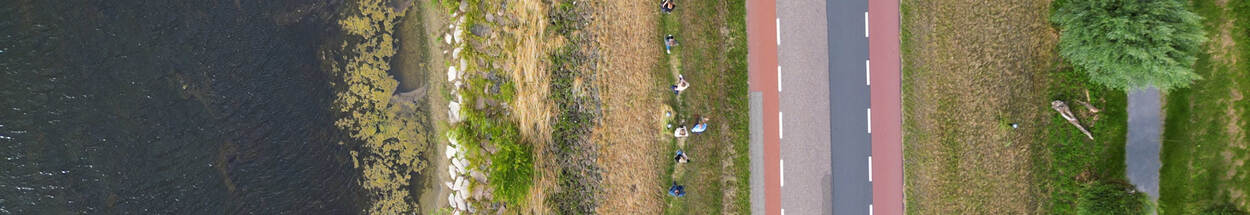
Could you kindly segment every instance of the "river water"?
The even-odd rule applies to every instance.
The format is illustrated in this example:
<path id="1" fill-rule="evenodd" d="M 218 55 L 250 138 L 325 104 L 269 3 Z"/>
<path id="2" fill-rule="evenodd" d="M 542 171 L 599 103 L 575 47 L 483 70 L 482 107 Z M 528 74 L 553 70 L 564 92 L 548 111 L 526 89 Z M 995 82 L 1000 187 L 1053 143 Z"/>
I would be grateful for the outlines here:
<path id="1" fill-rule="evenodd" d="M 0 0 L 0 214 L 132 213 L 137 214 L 356 214 L 367 201 L 356 181 L 360 172 L 351 166 L 343 136 L 333 125 L 331 78 L 319 64 L 319 47 L 334 25 L 329 21 L 337 3 L 324 1 L 281 0 L 261 1 L 184 1 Z"/>

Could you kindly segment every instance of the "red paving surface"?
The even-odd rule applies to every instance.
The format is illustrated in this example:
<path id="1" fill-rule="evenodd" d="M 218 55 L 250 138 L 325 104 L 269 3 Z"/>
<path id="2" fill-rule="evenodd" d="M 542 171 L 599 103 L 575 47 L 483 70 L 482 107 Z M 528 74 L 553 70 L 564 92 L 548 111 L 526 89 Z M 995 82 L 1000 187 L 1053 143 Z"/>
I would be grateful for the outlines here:
<path id="1" fill-rule="evenodd" d="M 900 73 L 899 38 L 899 0 L 869 0 L 869 57 L 872 64 L 870 68 L 872 84 L 870 90 L 872 115 L 872 150 L 873 206 L 874 214 L 904 214 L 904 194 L 902 153 Z"/>
<path id="2" fill-rule="evenodd" d="M 747 9 L 748 61 L 750 77 L 750 92 L 762 92 L 763 102 L 764 169 L 765 173 L 765 213 L 769 215 L 780 215 L 780 175 L 779 171 L 780 155 L 778 126 L 779 104 L 779 96 L 777 83 L 778 50 L 776 34 L 776 0 L 748 0 Z"/>

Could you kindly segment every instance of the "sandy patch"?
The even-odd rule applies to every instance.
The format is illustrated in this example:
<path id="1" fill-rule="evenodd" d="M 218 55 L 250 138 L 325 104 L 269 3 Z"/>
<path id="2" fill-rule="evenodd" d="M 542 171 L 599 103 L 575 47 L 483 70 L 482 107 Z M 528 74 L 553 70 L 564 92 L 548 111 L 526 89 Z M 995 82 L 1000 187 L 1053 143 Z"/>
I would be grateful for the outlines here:
<path id="1" fill-rule="evenodd" d="M 1236 42 L 1232 37 L 1233 32 L 1230 31 L 1234 28 L 1233 24 L 1235 20 L 1231 18 L 1219 26 L 1219 31 L 1217 35 L 1211 37 L 1212 41 L 1207 42 L 1209 46 L 1208 51 L 1214 61 L 1223 63 L 1229 65 L 1232 69 L 1238 62 L 1238 54 L 1236 48 Z"/>

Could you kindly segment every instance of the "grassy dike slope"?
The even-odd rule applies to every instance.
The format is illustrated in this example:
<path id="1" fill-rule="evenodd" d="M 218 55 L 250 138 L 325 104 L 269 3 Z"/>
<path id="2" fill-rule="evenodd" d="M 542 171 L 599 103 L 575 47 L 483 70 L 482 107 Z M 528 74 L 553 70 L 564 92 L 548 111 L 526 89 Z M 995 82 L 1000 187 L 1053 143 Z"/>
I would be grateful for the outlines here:
<path id="1" fill-rule="evenodd" d="M 687 196 L 679 198 L 664 197 L 668 200 L 665 209 L 665 214 L 749 214 L 749 138 L 747 50 L 745 26 L 746 2 L 742 0 L 720 0 L 716 1 L 679 1 L 679 6 L 672 14 L 664 15 L 658 20 L 660 35 L 654 39 L 654 55 L 660 57 L 660 67 L 655 69 L 663 83 L 657 83 L 656 87 L 663 90 L 669 105 L 673 108 L 676 118 L 672 118 L 675 127 L 684 118 L 687 126 L 691 125 L 695 115 L 710 117 L 708 132 L 688 137 L 684 143 L 674 141 L 661 156 L 665 160 L 664 167 L 668 171 L 661 180 L 663 189 L 672 181 L 686 186 Z M 678 99 L 666 88 L 677 81 L 677 74 L 682 74 L 691 85 Z M 681 43 L 668 55 L 663 55 L 662 35 L 673 34 Z M 672 153 L 679 148 L 688 152 L 692 162 L 673 166 Z M 672 130 L 668 128 L 666 135 L 672 136 Z"/>
<path id="2" fill-rule="evenodd" d="M 1250 2 L 1242 0 L 1196 0 L 1191 2 L 1196 12 L 1204 17 L 1204 27 L 1210 38 L 1195 65 L 1196 72 L 1204 78 L 1185 89 L 1178 89 L 1168 94 L 1166 105 L 1166 119 L 1162 152 L 1162 162 L 1159 205 L 1161 214 L 1194 214 L 1217 205 L 1230 205 L 1244 211 L 1250 209 L 1250 166 L 1245 165 L 1250 158 L 1246 133 L 1250 128 L 1246 120 L 1250 118 L 1250 102 L 1244 98 L 1250 91 L 1250 50 Z"/>
<path id="3" fill-rule="evenodd" d="M 1124 178 L 1123 152 L 1126 118 L 1124 93 L 1089 84 L 1084 74 L 1064 66 L 1057 54 L 1058 33 L 1049 23 L 1050 0 L 1006 1 L 968 0 L 943 1 L 930 0 L 902 0 L 902 21 L 905 187 L 908 214 L 1072 214 L 1077 191 L 1083 183 L 1099 179 L 1120 180 Z M 1052 100 L 1066 100 L 1083 125 L 1092 131 L 1096 140 L 1088 140 L 1049 107 Z M 1096 115 L 1074 103 L 1078 100 L 1088 102 L 1104 110 Z M 1009 123 L 1019 123 L 1020 128 L 1010 128 Z"/>

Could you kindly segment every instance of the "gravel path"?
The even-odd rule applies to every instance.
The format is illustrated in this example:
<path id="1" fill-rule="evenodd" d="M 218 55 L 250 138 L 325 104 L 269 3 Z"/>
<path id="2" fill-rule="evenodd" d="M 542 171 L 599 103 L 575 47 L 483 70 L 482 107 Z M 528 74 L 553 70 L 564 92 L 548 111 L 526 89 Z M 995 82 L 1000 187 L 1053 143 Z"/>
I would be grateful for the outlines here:
<path id="1" fill-rule="evenodd" d="M 1126 150 L 1127 175 L 1130 181 L 1140 190 L 1144 191 L 1153 199 L 1158 199 L 1158 190 L 1159 170 L 1161 165 L 1160 158 L 1160 143 L 1162 121 L 1161 116 L 1161 96 L 1158 88 L 1151 88 L 1131 91 L 1128 96 L 1128 128 Z"/>

